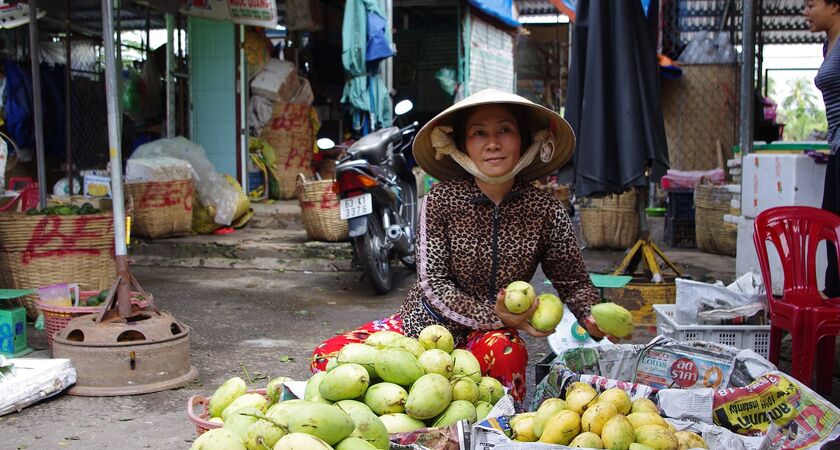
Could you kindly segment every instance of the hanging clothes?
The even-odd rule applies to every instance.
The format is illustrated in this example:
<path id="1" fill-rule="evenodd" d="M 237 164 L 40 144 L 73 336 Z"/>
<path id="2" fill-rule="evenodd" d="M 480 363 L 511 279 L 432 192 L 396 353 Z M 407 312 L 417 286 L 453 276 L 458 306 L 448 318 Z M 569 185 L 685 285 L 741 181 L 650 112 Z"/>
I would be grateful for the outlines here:
<path id="1" fill-rule="evenodd" d="M 347 79 L 341 101 L 349 105 L 354 119 L 354 127 L 362 127 L 366 123 L 374 129 L 390 126 L 393 119 L 391 101 L 387 87 L 379 72 L 379 62 L 393 54 L 387 55 L 385 49 L 390 50 L 391 46 L 385 33 L 386 22 L 380 6 L 376 0 L 348 0 L 345 5 L 342 33 L 342 61 Z M 371 20 L 373 27 L 369 27 L 369 14 L 379 15 Z M 370 62 L 367 55 L 369 48 L 372 53 Z"/>
<path id="2" fill-rule="evenodd" d="M 36 145 L 34 133 L 34 111 L 31 73 L 24 70 L 15 62 L 4 58 L 1 63 L 6 77 L 6 83 L 3 92 L 6 125 L 10 136 L 20 148 L 34 149 Z M 41 64 L 42 112 L 44 131 L 44 146 L 45 154 L 63 158 L 66 154 L 65 93 L 64 66 Z"/>
<path id="3" fill-rule="evenodd" d="M 34 124 L 32 118 L 32 92 L 31 79 L 27 77 L 25 72 L 14 62 L 4 57 L 2 64 L 6 80 L 5 88 L 3 93 L 5 108 L 5 121 L 10 136 L 19 148 L 34 148 L 35 144 L 34 137 Z M 10 148 L 10 152 L 15 151 Z"/>

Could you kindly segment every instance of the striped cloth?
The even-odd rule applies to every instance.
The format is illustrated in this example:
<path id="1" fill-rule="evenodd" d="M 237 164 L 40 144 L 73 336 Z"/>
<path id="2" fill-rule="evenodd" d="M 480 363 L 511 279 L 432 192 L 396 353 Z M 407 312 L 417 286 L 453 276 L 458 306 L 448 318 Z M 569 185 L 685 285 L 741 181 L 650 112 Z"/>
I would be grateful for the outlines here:
<path id="1" fill-rule="evenodd" d="M 836 154 L 838 148 L 840 148 L 840 47 L 835 46 L 829 54 L 825 55 L 827 44 L 823 46 L 824 60 L 819 69 L 814 81 L 817 88 L 822 92 L 823 98 L 826 108 L 826 115 L 828 127 L 828 143 L 831 147 L 832 154 Z"/>

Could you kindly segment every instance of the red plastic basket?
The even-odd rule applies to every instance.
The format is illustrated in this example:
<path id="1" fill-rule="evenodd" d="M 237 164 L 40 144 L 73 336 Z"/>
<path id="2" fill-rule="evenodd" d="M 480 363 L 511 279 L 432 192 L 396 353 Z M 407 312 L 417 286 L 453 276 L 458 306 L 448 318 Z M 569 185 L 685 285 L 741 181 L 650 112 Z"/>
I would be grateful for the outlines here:
<path id="1" fill-rule="evenodd" d="M 199 395 L 194 395 L 188 399 L 187 406 L 187 413 L 189 420 L 193 423 L 196 428 L 196 434 L 199 436 L 211 429 L 220 428 L 224 425 L 218 423 L 210 422 L 209 405 L 210 398 Z M 257 393 L 265 395 L 266 389 L 258 389 L 256 390 L 249 390 L 248 393 Z M 196 408 L 200 408 L 201 412 L 196 415 Z"/>
<path id="2" fill-rule="evenodd" d="M 97 306 L 73 307 L 62 307 L 51 305 L 38 301 L 37 306 L 43 314 L 48 341 L 50 349 L 52 352 L 53 340 L 53 336 L 58 332 L 64 329 L 71 320 L 84 315 L 98 313 L 101 309 L 101 305 Z M 141 308 L 147 307 L 149 303 L 146 299 L 151 297 L 150 293 L 131 292 L 132 302 Z M 80 301 L 97 295 L 100 291 L 83 291 L 79 293 Z"/>

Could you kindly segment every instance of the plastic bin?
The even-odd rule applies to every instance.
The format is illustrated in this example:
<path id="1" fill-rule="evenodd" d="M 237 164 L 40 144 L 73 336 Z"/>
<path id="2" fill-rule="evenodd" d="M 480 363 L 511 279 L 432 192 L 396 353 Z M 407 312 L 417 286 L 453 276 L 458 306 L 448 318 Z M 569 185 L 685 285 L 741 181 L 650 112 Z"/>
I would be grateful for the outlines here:
<path id="1" fill-rule="evenodd" d="M 695 218 L 675 219 L 670 216 L 666 216 L 665 220 L 664 239 L 667 245 L 673 248 L 696 248 L 696 231 Z"/>
<path id="2" fill-rule="evenodd" d="M 683 190 L 679 191 L 668 191 L 668 198 L 666 216 L 670 217 L 673 219 L 693 219 L 695 215 L 694 196 L 694 190 Z"/>
<path id="3" fill-rule="evenodd" d="M 688 341 L 703 341 L 723 344 L 742 349 L 751 349 L 763 357 L 768 359 L 770 340 L 770 325 L 681 325 L 677 323 L 675 317 L 676 305 L 657 304 L 653 306 L 657 318 L 657 333 L 677 340 Z"/>

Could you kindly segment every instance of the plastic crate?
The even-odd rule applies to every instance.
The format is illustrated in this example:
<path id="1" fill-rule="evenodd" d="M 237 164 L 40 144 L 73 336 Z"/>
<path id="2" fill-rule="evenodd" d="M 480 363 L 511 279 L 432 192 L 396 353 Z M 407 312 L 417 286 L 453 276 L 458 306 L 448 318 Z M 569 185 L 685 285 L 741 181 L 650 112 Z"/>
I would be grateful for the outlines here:
<path id="1" fill-rule="evenodd" d="M 667 245 L 673 248 L 696 248 L 695 218 L 679 219 L 675 219 L 666 215 L 664 229 L 664 238 Z"/>
<path id="2" fill-rule="evenodd" d="M 653 307 L 657 317 L 657 333 L 681 341 L 703 341 L 723 344 L 742 349 L 750 349 L 765 358 L 769 357 L 770 334 L 770 325 L 681 325 L 677 323 L 675 317 L 676 305 L 656 304 Z"/>
<path id="3" fill-rule="evenodd" d="M 695 215 L 694 196 L 694 190 L 687 190 L 685 191 L 672 191 L 668 192 L 668 198 L 666 216 L 670 217 L 673 219 L 693 219 Z"/>

